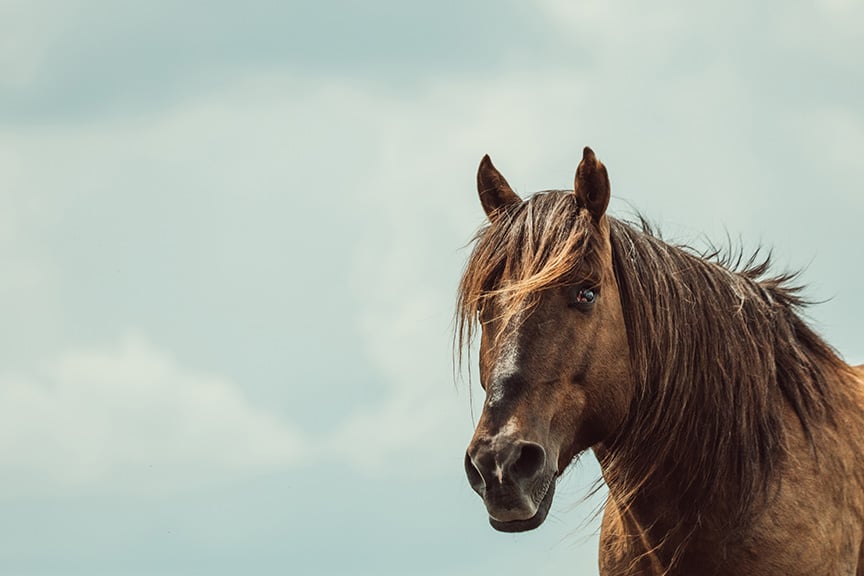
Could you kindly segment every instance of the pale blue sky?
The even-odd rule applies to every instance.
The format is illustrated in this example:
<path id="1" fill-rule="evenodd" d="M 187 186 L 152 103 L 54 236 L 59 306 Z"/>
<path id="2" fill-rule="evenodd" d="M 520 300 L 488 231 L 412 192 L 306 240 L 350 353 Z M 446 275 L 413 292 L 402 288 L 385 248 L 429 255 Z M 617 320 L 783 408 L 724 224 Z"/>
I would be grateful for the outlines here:
<path id="1" fill-rule="evenodd" d="M 864 192 L 864 72 L 864 2 L 853 0 L 700 3 L 539 0 L 532 2 L 174 2 L 0 0 L 0 318 L 0 542 L 0 573 L 28 575 L 318 574 L 520 575 L 530 573 L 596 574 L 596 525 L 591 504 L 578 504 L 598 472 L 591 454 L 562 482 L 548 523 L 532 534 L 506 535 L 493 532 L 462 471 L 462 455 L 473 428 L 466 383 L 453 387 L 449 338 L 455 289 L 470 237 L 483 218 L 473 185 L 477 162 L 487 152 L 519 192 L 570 186 L 583 145 L 591 145 L 609 168 L 617 216 L 638 209 L 678 240 L 700 243 L 703 234 L 773 247 L 780 267 L 804 268 L 809 297 L 829 301 L 809 311 L 815 325 L 850 361 L 864 362 L 864 274 L 860 253 Z"/>

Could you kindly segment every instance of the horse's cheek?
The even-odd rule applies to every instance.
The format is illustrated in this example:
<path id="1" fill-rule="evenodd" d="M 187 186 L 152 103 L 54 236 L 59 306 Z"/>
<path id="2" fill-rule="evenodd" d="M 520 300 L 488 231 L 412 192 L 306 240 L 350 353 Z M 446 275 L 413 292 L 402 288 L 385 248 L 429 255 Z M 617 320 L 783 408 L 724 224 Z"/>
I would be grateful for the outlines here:
<path id="1" fill-rule="evenodd" d="M 560 389 L 556 395 L 555 410 L 550 423 L 550 436 L 559 447 L 559 470 L 563 470 L 570 461 L 581 452 L 589 447 L 584 415 L 586 414 L 587 398 L 585 389 L 577 385 L 568 384 Z"/>

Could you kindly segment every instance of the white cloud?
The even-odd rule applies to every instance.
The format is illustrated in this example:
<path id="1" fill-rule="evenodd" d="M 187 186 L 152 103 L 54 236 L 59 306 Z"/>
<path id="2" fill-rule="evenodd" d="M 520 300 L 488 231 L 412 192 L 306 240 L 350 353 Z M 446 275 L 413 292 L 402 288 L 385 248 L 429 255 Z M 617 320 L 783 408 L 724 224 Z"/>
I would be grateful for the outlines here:
<path id="1" fill-rule="evenodd" d="M 537 6 L 548 15 L 551 24 L 558 27 L 560 33 L 577 41 L 602 41 L 619 46 L 628 46 L 638 44 L 648 48 L 641 42 L 646 38 L 668 38 L 667 34 L 676 31 L 677 27 L 685 24 L 687 3 L 678 1 L 673 2 L 675 10 L 671 6 L 659 7 L 655 4 L 649 5 L 633 0 L 614 1 L 596 0 L 584 0 L 576 3 L 566 0 L 538 0 Z M 651 48 L 662 48 L 665 42 L 651 42 Z"/>
<path id="2" fill-rule="evenodd" d="M 89 348 L 68 351 L 40 377 L 1 374 L 0 381 L 0 471 L 4 478 L 4 499 L 34 489 L 102 487 L 111 490 L 155 491 L 183 489 L 234 476 L 297 464 L 304 455 L 304 446 L 297 431 L 268 412 L 250 404 L 236 384 L 220 377 L 187 369 L 142 338 L 129 336 L 116 346 L 107 349 Z"/>
<path id="3" fill-rule="evenodd" d="M 815 4 L 830 14 L 839 18 L 844 18 L 853 15 L 854 12 L 860 12 L 864 7 L 864 3 L 859 0 L 816 0 Z"/>

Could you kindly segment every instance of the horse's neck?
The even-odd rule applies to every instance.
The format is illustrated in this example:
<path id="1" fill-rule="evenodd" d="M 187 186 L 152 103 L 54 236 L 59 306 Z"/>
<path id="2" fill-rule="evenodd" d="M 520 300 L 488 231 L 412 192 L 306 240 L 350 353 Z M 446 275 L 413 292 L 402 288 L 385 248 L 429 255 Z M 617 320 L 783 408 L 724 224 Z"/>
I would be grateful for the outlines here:
<path id="1" fill-rule="evenodd" d="M 613 488 L 607 500 L 602 521 L 600 549 L 601 574 L 641 574 L 647 576 L 672 576 L 679 574 L 683 557 L 694 555 L 693 544 L 697 546 L 696 554 L 705 560 L 714 561 L 705 556 L 705 534 L 694 535 L 691 528 L 682 527 L 671 507 L 663 506 L 662 497 L 638 494 L 626 505 L 616 499 Z M 722 554 L 717 545 L 707 549 L 709 555 Z"/>
<path id="2" fill-rule="evenodd" d="M 733 561 L 742 563 L 741 546 L 744 541 L 757 548 L 764 542 L 794 542 L 800 515 L 820 521 L 824 521 L 826 503 L 843 503 L 836 509 L 830 509 L 826 515 L 832 517 L 847 513 L 859 518 L 864 517 L 864 365 L 833 375 L 831 384 L 841 386 L 845 392 L 837 395 L 837 422 L 819 425 L 811 439 L 805 435 L 791 406 L 787 407 L 785 418 L 789 425 L 787 457 L 777 470 L 776 491 L 771 493 L 766 509 L 753 517 L 751 524 L 731 531 L 727 528 L 730 516 L 724 508 L 722 493 L 712 500 L 716 503 L 703 508 L 698 519 L 686 526 L 681 523 L 682 514 L 691 504 L 671 487 L 685 485 L 681 478 L 667 478 L 669 482 L 643 489 L 615 485 L 615 478 L 603 473 L 610 491 L 605 510 L 601 535 L 603 562 L 624 566 L 640 565 L 643 574 L 663 574 L 662 567 L 675 564 L 677 568 L 668 574 L 700 573 L 701 567 L 725 565 Z M 593 448 L 602 468 L 609 455 L 606 447 L 601 444 Z M 836 528 L 832 519 L 823 523 L 826 534 Z M 611 569 L 603 573 L 616 574 L 616 570 Z"/>
<path id="3" fill-rule="evenodd" d="M 680 524 L 680 509 L 688 504 L 683 502 L 680 494 L 676 493 L 672 486 L 680 485 L 677 479 L 669 478 L 670 482 L 661 486 L 634 488 L 630 486 L 619 486 L 615 476 L 610 476 L 604 464 L 608 455 L 608 449 L 602 443 L 592 448 L 600 464 L 609 492 L 606 511 L 614 510 L 634 533 L 647 543 L 652 541 L 654 546 L 664 538 L 668 539 L 669 533 L 675 530 Z M 617 470 L 615 475 L 620 475 L 622 470 Z"/>

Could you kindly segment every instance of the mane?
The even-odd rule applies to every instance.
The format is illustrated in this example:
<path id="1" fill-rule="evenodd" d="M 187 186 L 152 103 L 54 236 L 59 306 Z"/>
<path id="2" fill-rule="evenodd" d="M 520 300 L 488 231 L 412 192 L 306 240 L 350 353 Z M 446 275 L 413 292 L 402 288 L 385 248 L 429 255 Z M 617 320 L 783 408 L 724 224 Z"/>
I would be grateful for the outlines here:
<path id="1" fill-rule="evenodd" d="M 819 424 L 832 420 L 837 391 L 832 375 L 847 368 L 835 352 L 799 316 L 807 303 L 801 296 L 802 287 L 793 283 L 798 273 L 771 275 L 770 255 L 759 262 L 758 252 L 746 260 L 716 251 L 702 255 L 688 248 L 665 243 L 643 221 L 641 229 L 610 218 L 613 263 L 625 319 L 636 393 L 627 420 L 609 450 L 610 482 L 623 489 L 623 501 L 628 501 L 636 490 L 663 490 L 678 495 L 683 506 L 676 510 L 683 528 L 695 529 L 704 510 L 720 505 L 729 517 L 729 529 L 741 529 L 761 512 L 771 495 L 779 468 L 787 454 L 790 426 L 799 425 L 815 454 L 814 433 Z M 788 406 L 797 415 L 798 424 L 784 416 Z M 637 446 L 626 438 L 641 438 Z"/>
<path id="2" fill-rule="evenodd" d="M 790 407 L 815 453 L 813 436 L 820 423 L 832 421 L 837 392 L 832 375 L 847 368 L 840 358 L 801 318 L 801 288 L 793 284 L 797 274 L 771 275 L 770 257 L 763 260 L 726 257 L 717 252 L 706 254 L 664 242 L 645 225 L 638 227 L 609 217 L 614 272 L 619 286 L 634 381 L 634 399 L 619 434 L 610 442 L 602 461 L 607 482 L 618 500 L 628 506 L 637 492 L 661 490 L 680 497 L 669 505 L 685 537 L 697 529 L 705 512 L 721 505 L 732 529 L 746 526 L 768 501 L 788 449 L 791 427 L 799 424 L 785 417 Z M 458 291 L 456 344 L 460 359 L 476 330 L 478 312 L 490 298 L 503 298 L 506 321 L 534 305 L 541 290 L 599 274 L 599 231 L 588 214 L 577 206 L 573 192 L 549 190 L 507 209 L 496 222 L 480 230 Z"/>

